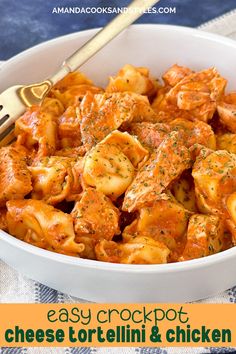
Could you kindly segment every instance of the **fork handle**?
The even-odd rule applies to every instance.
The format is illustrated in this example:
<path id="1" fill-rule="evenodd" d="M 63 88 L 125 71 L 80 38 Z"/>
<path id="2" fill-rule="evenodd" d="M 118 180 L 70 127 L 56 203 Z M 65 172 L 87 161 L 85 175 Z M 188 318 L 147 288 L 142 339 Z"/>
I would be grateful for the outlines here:
<path id="1" fill-rule="evenodd" d="M 134 0 L 128 7 L 127 11 L 121 13 L 112 20 L 102 29 L 79 49 L 73 53 L 70 57 L 66 59 L 59 71 L 53 75 L 50 79 L 52 84 L 56 84 L 60 80 L 65 77 L 68 73 L 76 70 L 115 37 L 143 14 L 143 12 L 161 0 Z"/>

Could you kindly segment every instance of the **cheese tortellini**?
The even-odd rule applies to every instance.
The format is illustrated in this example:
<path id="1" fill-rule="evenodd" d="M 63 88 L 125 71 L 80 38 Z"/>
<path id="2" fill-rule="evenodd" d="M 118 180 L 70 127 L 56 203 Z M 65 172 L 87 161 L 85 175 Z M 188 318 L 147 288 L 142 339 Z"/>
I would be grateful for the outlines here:
<path id="1" fill-rule="evenodd" d="M 120 148 L 123 153 L 124 153 L 134 166 L 135 167 L 140 167 L 147 159 L 149 155 L 149 154 L 148 150 L 144 148 L 136 137 L 131 135 L 126 132 L 121 132 L 117 130 L 115 130 L 104 139 L 101 143 L 102 144 L 107 144 L 116 146 Z"/>
<path id="2" fill-rule="evenodd" d="M 217 145 L 217 149 L 220 150 L 226 150 L 229 152 L 236 154 L 236 134 L 230 133 L 227 133 L 223 134 L 217 135 L 216 139 Z"/>
<path id="3" fill-rule="evenodd" d="M 26 151 L 22 150 L 18 150 L 11 146 L 0 148 L 0 176 L 1 174 L 0 183 L 0 206 L 5 206 L 6 201 L 13 199 L 23 199 L 27 194 L 31 192 L 32 188 L 31 178 L 30 173 L 27 167 L 26 160 Z"/>
<path id="4" fill-rule="evenodd" d="M 194 179 L 197 202 L 200 211 L 204 213 L 227 214 L 226 205 L 227 197 L 235 191 L 236 185 L 236 155 L 223 150 L 213 152 L 203 148 L 197 158 L 193 168 L 192 174 Z"/>
<path id="5" fill-rule="evenodd" d="M 72 216 L 66 214 L 61 211 L 54 208 L 54 207 L 37 200 L 28 200 L 13 200 L 7 202 L 7 220 L 9 232 L 18 238 L 34 245 L 52 250 L 56 250 L 61 253 L 65 253 L 75 255 L 79 255 L 84 249 L 84 244 L 75 242 L 75 235 L 73 227 L 73 221 Z"/>
<path id="6" fill-rule="evenodd" d="M 54 153 L 56 149 L 57 143 L 57 128 L 56 119 L 54 114 L 52 114 L 50 110 L 46 111 L 35 106 L 26 111 L 24 115 L 17 120 L 15 124 L 15 132 L 17 139 L 18 144 L 26 147 L 31 150 L 36 149 L 38 150 L 38 157 L 47 156 Z"/>
<path id="7" fill-rule="evenodd" d="M 81 188 L 79 175 L 76 175 L 75 164 L 76 166 L 76 160 L 72 158 L 63 157 L 59 156 L 53 156 L 49 157 L 44 157 L 40 159 L 33 162 L 29 169 L 31 171 L 33 188 L 32 197 L 34 199 L 40 199 L 45 201 L 49 204 L 55 205 L 60 202 L 67 198 L 73 200 L 72 196 L 77 193 L 78 194 L 81 192 L 82 188 Z"/>
<path id="8" fill-rule="evenodd" d="M 148 69 L 144 67 L 135 67 L 129 64 L 127 64 L 119 71 L 116 77 L 110 77 L 109 83 L 105 90 L 108 92 L 120 92 L 131 91 L 140 94 L 149 96 L 153 96 L 156 92 L 158 86 L 158 82 L 151 78 L 150 78 Z"/>
<path id="9" fill-rule="evenodd" d="M 188 221 L 191 214 L 192 213 L 187 210 L 179 203 L 175 199 L 172 195 L 160 194 L 159 199 L 150 206 L 143 207 L 140 211 L 138 218 L 134 220 L 131 224 L 124 229 L 123 238 L 126 241 L 131 239 L 135 236 L 139 236 L 150 237 L 155 240 L 164 244 L 169 250 L 169 258 L 173 261 L 177 259 L 178 249 L 182 243 L 187 229 Z"/>
<path id="10" fill-rule="evenodd" d="M 127 242 L 121 243 L 117 243 L 110 241 L 103 240 L 98 243 L 95 248 L 96 255 L 98 260 L 102 261 L 119 263 L 132 264 L 153 264 L 166 263 L 169 253 L 169 249 L 162 243 L 157 241 L 152 238 L 148 237 L 137 237 L 132 238 Z"/>
<path id="11" fill-rule="evenodd" d="M 127 157 L 118 147 L 114 145 L 104 144 L 99 144 L 91 150 L 88 154 L 85 159 L 83 174 L 83 178 L 86 183 L 91 186 L 96 187 L 96 189 L 102 192 L 113 199 L 115 199 L 124 193 L 128 187 L 131 183 L 134 177 L 134 167 L 131 162 Z"/>

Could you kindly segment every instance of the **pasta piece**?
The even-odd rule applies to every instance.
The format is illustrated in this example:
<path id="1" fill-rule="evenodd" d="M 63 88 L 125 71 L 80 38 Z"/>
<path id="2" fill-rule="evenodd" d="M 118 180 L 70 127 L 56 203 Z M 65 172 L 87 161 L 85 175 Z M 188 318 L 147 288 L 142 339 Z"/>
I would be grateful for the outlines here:
<path id="1" fill-rule="evenodd" d="M 142 207 L 151 203 L 156 200 L 158 195 L 164 191 L 169 185 L 181 175 L 184 170 L 191 167 L 191 158 L 188 150 L 180 140 L 177 132 L 171 132 L 166 138 L 155 152 L 152 153 L 150 158 L 139 171 L 131 184 L 126 191 L 122 209 L 130 212 L 142 208 Z"/>
<path id="2" fill-rule="evenodd" d="M 217 106 L 217 110 L 219 115 L 220 122 L 225 126 L 226 126 L 228 130 L 234 133 L 236 133 L 236 92 L 233 92 L 223 97 L 221 101 Z"/>
<path id="3" fill-rule="evenodd" d="M 86 155 L 83 174 L 83 178 L 86 184 L 90 186 L 95 187 L 98 191 L 102 192 L 106 195 L 111 197 L 112 199 L 116 199 L 123 194 L 132 181 L 134 176 L 134 168 L 130 160 L 126 156 L 119 148 L 114 145 L 102 144 L 98 144 Z"/>
<path id="4" fill-rule="evenodd" d="M 170 132 L 170 128 L 169 125 L 161 123 L 142 122 L 140 123 L 131 123 L 128 128 L 128 131 L 133 135 L 137 136 L 138 140 L 145 146 L 151 150 L 152 150 L 159 147 L 159 146 L 165 138 L 168 133 Z"/>
<path id="5" fill-rule="evenodd" d="M 70 106 L 77 105 L 81 102 L 83 98 L 86 94 L 88 92 L 95 94 L 103 93 L 104 91 L 102 88 L 86 84 L 82 84 L 78 85 L 75 85 L 68 88 L 63 92 L 61 92 L 58 90 L 53 89 L 52 92 L 53 96 L 54 96 L 61 101 L 65 108 L 69 108 Z"/>
<path id="6" fill-rule="evenodd" d="M 114 130 L 118 129 L 124 122 L 129 122 L 136 119 L 154 119 L 155 114 L 152 110 L 146 97 L 132 93 L 117 93 L 109 94 L 109 93 L 93 95 L 91 93 L 87 93 L 81 103 L 79 108 L 78 115 L 81 120 L 81 127 L 82 141 L 86 148 L 88 150 L 103 139 Z"/>
<path id="7" fill-rule="evenodd" d="M 65 108 L 61 101 L 56 98 L 46 97 L 43 101 L 41 105 L 41 111 L 47 113 L 51 114 L 52 116 L 59 117 L 65 110 Z"/>
<path id="8" fill-rule="evenodd" d="M 192 174 L 194 178 L 197 203 L 200 211 L 204 213 L 223 214 L 228 215 L 226 208 L 226 198 L 236 190 L 236 155 L 230 153 L 224 150 L 220 150 L 214 152 L 208 151 L 199 155 L 193 167 Z"/>
<path id="9" fill-rule="evenodd" d="M 94 87 L 92 81 L 87 78 L 83 73 L 77 71 L 77 72 L 70 73 L 64 78 L 57 83 L 52 89 L 50 93 L 50 96 L 54 97 L 60 101 L 64 105 L 65 109 L 72 105 L 80 103 L 79 102 L 89 90 L 93 94 L 103 92 L 103 89 L 95 86 Z"/>
<path id="10" fill-rule="evenodd" d="M 126 132 L 123 133 L 117 130 L 115 130 L 106 137 L 104 139 L 100 144 L 114 145 L 118 147 L 123 153 L 132 163 L 134 167 L 138 167 L 139 165 L 147 160 L 149 153 L 140 143 L 136 137 L 132 136 Z"/>
<path id="11" fill-rule="evenodd" d="M 235 192 L 231 194 L 227 199 L 226 203 L 228 211 L 232 219 L 236 226 L 236 192 Z"/>
<path id="12" fill-rule="evenodd" d="M 175 181 L 172 188 L 172 192 L 177 201 L 182 204 L 185 208 L 186 209 L 192 212 L 197 212 L 197 208 L 196 201 L 194 183 L 193 179 L 190 173 L 184 173 L 180 178 L 179 180 Z"/>
<path id="13" fill-rule="evenodd" d="M 225 221 L 225 225 L 230 234 L 230 239 L 228 236 L 227 243 L 228 248 L 227 246 L 225 249 L 229 248 L 233 246 L 236 246 L 236 226 L 235 222 L 231 219 L 226 219 Z M 231 212 L 232 214 L 232 211 Z"/>
<path id="14" fill-rule="evenodd" d="M 58 136 L 60 147 L 63 148 L 76 147 L 81 146 L 82 142 L 81 139 L 80 124 L 80 120 L 77 115 L 77 109 L 78 109 L 76 105 L 72 106 L 69 106 L 64 113 L 57 119 L 58 129 Z"/>
<path id="15" fill-rule="evenodd" d="M 148 99 L 146 96 L 139 95 L 135 93 L 127 92 L 125 94 L 130 96 L 126 98 L 130 101 L 131 104 L 133 102 L 132 108 L 133 112 L 132 113 L 133 117 L 132 118 L 132 122 L 156 122 L 157 120 L 157 116 L 153 109 L 152 108 Z M 122 126 L 126 127 L 126 123 Z M 127 123 L 130 121 L 126 121 Z"/>
<path id="16" fill-rule="evenodd" d="M 0 208 L 0 229 L 6 231 L 8 230 L 6 215 L 7 210 L 5 209 L 7 208 Z"/>
<path id="17" fill-rule="evenodd" d="M 31 172 L 32 176 L 32 182 L 33 186 L 32 199 L 40 199 L 44 201 L 49 204 L 55 205 L 65 199 L 72 194 L 79 194 L 82 190 L 79 177 L 73 174 L 73 167 L 76 161 L 71 158 L 55 156 L 45 157 L 35 161 L 29 168 Z"/>
<path id="18" fill-rule="evenodd" d="M 72 168 L 71 170 L 73 178 L 72 181 L 71 187 L 69 193 L 66 197 L 66 201 L 76 201 L 80 199 L 81 195 L 81 188 L 83 184 L 82 178 L 84 163 L 84 158 L 80 157 L 77 157 L 76 162 L 77 163 L 73 163 L 72 161 Z"/>
<path id="19" fill-rule="evenodd" d="M 229 152 L 236 154 L 236 134 L 228 133 L 224 133 L 226 134 L 216 135 L 216 140 L 217 150 L 226 150 Z"/>
<path id="20" fill-rule="evenodd" d="M 175 64 L 165 72 L 163 76 L 162 75 L 163 80 L 167 86 L 171 86 L 172 87 L 176 85 L 184 78 L 189 75 L 193 73 L 189 68 L 177 65 L 178 64 Z"/>
<path id="21" fill-rule="evenodd" d="M 11 146 L 9 146 L 0 148 L 0 176 L 1 174 L 0 183 L 0 206 L 4 206 L 7 200 L 16 199 L 21 199 L 29 193 L 30 193 L 32 189 L 30 172 L 29 171 L 26 164 L 26 157 L 23 152 L 23 150 L 18 150 Z"/>
<path id="22" fill-rule="evenodd" d="M 149 70 L 144 67 L 135 67 L 127 63 L 118 73 L 116 77 L 110 77 L 109 83 L 106 89 L 106 92 L 123 92 L 128 91 L 143 95 L 152 96 L 155 94 L 158 83 L 153 80 L 149 75 Z"/>
<path id="23" fill-rule="evenodd" d="M 138 217 L 135 221 L 125 228 L 123 232 L 123 239 L 126 241 L 135 236 L 144 236 L 150 237 L 157 241 L 164 243 L 172 252 L 171 259 L 175 256 L 173 252 L 178 252 L 179 245 L 187 229 L 188 218 L 192 214 L 188 211 L 170 195 L 162 194 L 164 195 L 160 195 L 160 200 L 155 201 L 152 206 L 142 208 Z"/>
<path id="24" fill-rule="evenodd" d="M 73 228 L 73 219 L 71 215 L 66 214 L 59 210 L 41 201 L 28 199 L 30 200 L 23 200 L 7 201 L 7 208 L 8 209 L 7 216 L 8 230 L 13 236 L 39 247 L 61 253 L 77 256 L 84 250 L 84 244 L 75 242 L 75 236 Z"/>
<path id="25" fill-rule="evenodd" d="M 77 71 L 70 73 L 67 75 L 55 85 L 54 85 L 53 89 L 58 90 L 62 91 L 60 92 L 65 92 L 69 87 L 79 85 L 91 85 L 93 84 L 91 80 L 86 77 L 86 75 L 78 71 Z"/>
<path id="26" fill-rule="evenodd" d="M 179 260 L 181 261 L 193 259 L 207 256 L 222 251 L 223 241 L 224 228 L 222 220 L 218 216 L 212 215 L 193 214 L 190 219 L 188 227 L 187 236 L 187 241 L 182 255 Z"/>
<path id="27" fill-rule="evenodd" d="M 191 115 L 187 111 L 185 112 L 181 111 L 177 106 L 168 102 L 166 94 L 161 94 L 153 101 L 152 106 L 153 110 L 157 113 L 156 122 L 161 123 L 167 124 L 171 122 L 173 120 L 178 118 L 191 119 Z"/>
<path id="28" fill-rule="evenodd" d="M 103 240 L 98 243 L 95 248 L 97 260 L 107 262 L 119 263 L 130 264 L 156 264 L 167 263 L 167 259 L 169 254 L 169 249 L 162 243 L 154 240 L 154 239 L 146 237 L 135 237 L 124 243 L 118 243 L 111 241 Z"/>
<path id="29" fill-rule="evenodd" d="M 178 131 L 180 132 L 183 140 L 187 148 L 197 143 L 207 147 L 214 150 L 216 149 L 216 139 L 213 131 L 210 125 L 206 124 L 205 122 L 199 121 L 192 122 L 188 120 L 184 119 L 178 118 L 169 123 L 171 130 Z"/>
<path id="30" fill-rule="evenodd" d="M 99 241 L 95 238 L 94 238 L 89 235 L 83 236 L 79 235 L 81 236 L 75 236 L 75 241 L 84 245 L 84 250 L 80 253 L 80 257 L 86 259 L 96 260 L 95 247 L 96 245 Z"/>
<path id="31" fill-rule="evenodd" d="M 15 133 L 17 137 L 17 143 L 25 146 L 30 149 L 38 147 L 38 155 L 39 157 L 51 155 L 55 151 L 57 143 L 57 125 L 55 121 L 55 118 L 52 114 L 41 111 L 39 107 L 34 106 L 26 111 L 26 113 L 16 121 L 15 126 Z"/>
<path id="32" fill-rule="evenodd" d="M 170 90 L 172 86 L 168 85 L 165 85 L 158 88 L 157 94 L 153 101 L 151 107 L 152 105 L 153 110 L 159 114 L 165 106 L 163 103 L 165 101 L 166 95 Z M 158 115 L 158 123 L 160 119 L 160 118 Z"/>

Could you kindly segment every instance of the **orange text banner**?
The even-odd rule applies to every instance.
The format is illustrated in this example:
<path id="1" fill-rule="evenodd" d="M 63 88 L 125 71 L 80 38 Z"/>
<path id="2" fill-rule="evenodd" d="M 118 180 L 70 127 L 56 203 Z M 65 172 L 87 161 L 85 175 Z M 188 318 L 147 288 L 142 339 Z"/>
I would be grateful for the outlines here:
<path id="1" fill-rule="evenodd" d="M 0 304 L 0 345 L 9 347 L 18 346 L 30 347 L 55 346 L 83 347 L 88 346 L 139 346 L 163 347 L 174 346 L 213 346 L 236 347 L 236 306 L 232 304 L 72 304 Z"/>

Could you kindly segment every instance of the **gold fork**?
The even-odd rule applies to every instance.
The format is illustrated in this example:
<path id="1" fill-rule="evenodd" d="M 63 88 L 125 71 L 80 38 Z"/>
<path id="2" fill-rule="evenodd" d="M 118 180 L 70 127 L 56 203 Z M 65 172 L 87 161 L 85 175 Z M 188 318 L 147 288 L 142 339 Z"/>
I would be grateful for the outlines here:
<path id="1" fill-rule="evenodd" d="M 59 70 L 52 76 L 48 79 L 39 83 L 23 86 L 17 85 L 9 88 L 0 94 L 0 146 L 6 145 L 12 141 L 14 137 L 14 133 L 12 131 L 12 127 L 17 118 L 29 107 L 40 104 L 53 86 L 55 84 L 69 73 L 76 70 L 102 48 L 122 31 L 126 28 L 142 15 L 144 11 L 151 7 L 160 0 L 135 0 L 128 6 L 128 10 L 118 15 L 85 44 L 74 53 L 64 62 Z"/>

